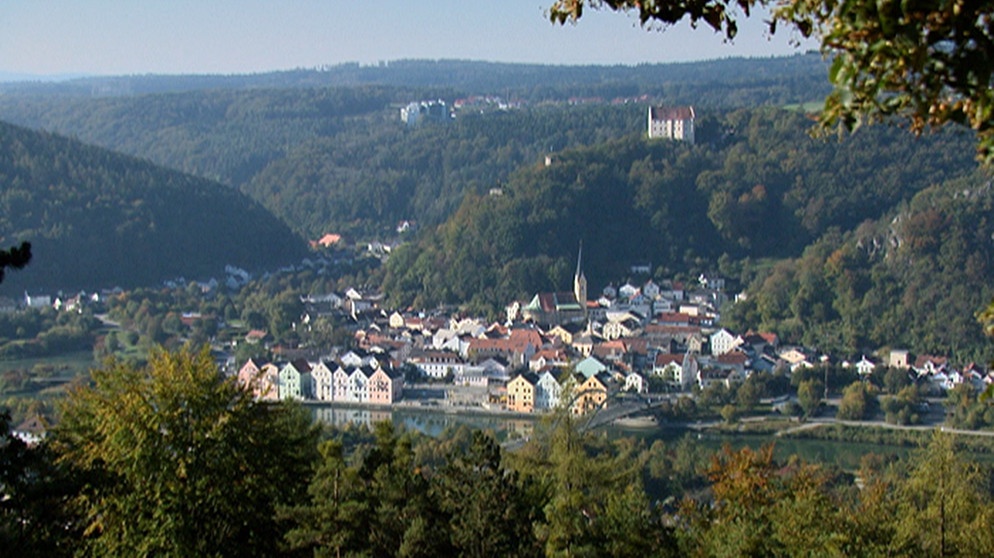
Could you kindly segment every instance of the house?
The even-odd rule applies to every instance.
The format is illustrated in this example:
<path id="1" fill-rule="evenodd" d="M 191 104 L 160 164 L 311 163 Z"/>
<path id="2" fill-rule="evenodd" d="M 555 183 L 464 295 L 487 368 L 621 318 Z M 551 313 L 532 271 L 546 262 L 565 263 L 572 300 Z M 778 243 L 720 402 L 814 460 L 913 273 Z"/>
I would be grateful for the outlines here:
<path id="1" fill-rule="evenodd" d="M 939 372 L 944 372 L 947 365 L 947 359 L 943 357 L 928 355 L 919 355 L 916 359 L 912 367 L 919 377 L 933 375 Z"/>
<path id="2" fill-rule="evenodd" d="M 681 365 L 684 359 L 684 354 L 659 352 L 655 355 L 652 372 L 654 376 L 673 382 L 679 377 Z"/>
<path id="3" fill-rule="evenodd" d="M 398 371 L 386 369 L 382 367 L 377 367 L 368 377 L 367 387 L 368 391 L 368 400 L 369 404 L 389 405 L 401 399 L 403 395 L 403 389 L 404 385 L 403 374 Z"/>
<path id="4" fill-rule="evenodd" d="M 764 372 L 772 374 L 775 373 L 782 362 L 776 357 L 764 353 L 751 360 L 750 367 L 753 372 Z"/>
<path id="5" fill-rule="evenodd" d="M 625 377 L 624 390 L 633 393 L 644 394 L 648 393 L 648 383 L 645 377 L 637 372 L 632 372 Z"/>
<path id="6" fill-rule="evenodd" d="M 791 371 L 804 367 L 809 368 L 814 366 L 813 361 L 815 360 L 810 351 L 800 347 L 785 347 L 778 354 L 779 358 L 787 363 Z"/>
<path id="7" fill-rule="evenodd" d="M 24 305 L 29 308 L 42 308 L 52 306 L 52 297 L 49 295 L 31 295 L 25 291 L 24 296 Z"/>
<path id="8" fill-rule="evenodd" d="M 730 388 L 732 384 L 743 380 L 736 370 L 728 369 L 724 370 L 718 369 L 701 369 L 698 374 L 698 381 L 700 389 L 705 389 L 715 384 L 723 384 L 726 388 Z"/>
<path id="9" fill-rule="evenodd" d="M 711 362 L 714 367 L 721 370 L 731 370 L 735 371 L 738 377 L 745 377 L 746 370 L 750 362 L 748 355 L 739 351 L 732 351 L 713 358 Z"/>
<path id="10" fill-rule="evenodd" d="M 237 384 L 251 392 L 255 400 L 268 401 L 274 401 L 279 399 L 279 370 L 276 365 L 269 363 L 260 366 L 250 358 L 241 368 L 237 374 Z"/>
<path id="11" fill-rule="evenodd" d="M 312 367 L 311 372 L 314 398 L 320 401 L 334 401 L 334 369 L 326 363 L 322 361 Z M 333 367 L 337 369 L 337 366 Z"/>
<path id="12" fill-rule="evenodd" d="M 268 332 L 264 330 L 252 329 L 245 335 L 244 339 L 247 343 L 256 344 L 260 343 L 265 340 L 268 336 Z"/>
<path id="13" fill-rule="evenodd" d="M 19 439 L 25 444 L 29 446 L 33 446 L 39 443 L 46 437 L 47 431 L 46 421 L 37 414 L 28 418 L 18 425 L 10 429 L 10 434 Z"/>
<path id="14" fill-rule="evenodd" d="M 341 365 L 334 370 L 333 375 L 333 400 L 337 402 L 356 400 L 353 394 L 350 393 L 350 382 L 349 373 Z"/>
<path id="15" fill-rule="evenodd" d="M 309 294 L 305 296 L 301 296 L 301 302 L 310 307 L 320 308 L 325 311 L 342 307 L 343 297 L 337 293 L 331 292 L 324 294 Z"/>
<path id="16" fill-rule="evenodd" d="M 563 385 L 556 371 L 552 370 L 548 370 L 540 373 L 536 384 L 535 407 L 536 410 L 545 411 L 553 409 L 559 406 L 562 401 L 562 395 Z"/>
<path id="17" fill-rule="evenodd" d="M 584 377 L 584 379 L 608 370 L 608 367 L 595 357 L 589 356 L 575 365 L 574 371 Z"/>
<path id="18" fill-rule="evenodd" d="M 342 242 L 342 237 L 340 234 L 330 233 L 325 233 L 320 239 L 312 241 L 310 244 L 312 248 L 327 248 L 338 245 Z"/>
<path id="19" fill-rule="evenodd" d="M 476 387 L 485 388 L 489 386 L 489 377 L 487 372 L 477 364 L 476 366 L 466 366 L 460 374 L 456 374 L 453 378 L 453 384 L 458 386 L 471 387 Z"/>
<path id="20" fill-rule="evenodd" d="M 592 356 L 596 357 L 602 361 L 617 362 L 624 360 L 628 352 L 627 344 L 620 340 L 615 340 L 611 341 L 607 341 L 597 344 L 593 347 Z"/>
<path id="21" fill-rule="evenodd" d="M 443 379 L 450 375 L 455 376 L 460 376 L 465 372 L 466 363 L 462 360 L 460 356 L 454 353 L 441 351 L 429 351 L 411 357 L 409 361 L 417 367 L 425 376 L 435 379 Z"/>
<path id="22" fill-rule="evenodd" d="M 660 297 L 661 290 L 659 286 L 654 283 L 650 278 L 643 286 L 641 290 L 642 294 L 649 298 L 654 300 Z"/>
<path id="23" fill-rule="evenodd" d="M 612 317 L 609 312 L 608 321 L 602 328 L 601 335 L 607 340 L 614 340 L 622 338 L 634 337 L 642 334 L 642 324 L 640 320 L 629 312 L 625 312 L 621 315 Z"/>
<path id="24" fill-rule="evenodd" d="M 853 365 L 854 366 L 860 378 L 865 378 L 871 375 L 876 368 L 876 364 L 863 355 L 861 359 Z"/>
<path id="25" fill-rule="evenodd" d="M 900 349 L 892 349 L 889 354 L 888 366 L 893 368 L 908 369 L 910 366 L 910 358 L 908 350 Z"/>
<path id="26" fill-rule="evenodd" d="M 635 286 L 630 283 L 626 283 L 620 287 L 617 292 L 618 297 L 627 301 L 639 294 L 639 288 Z"/>
<path id="27" fill-rule="evenodd" d="M 573 349 L 579 354 L 585 357 L 589 357 L 592 354 L 595 342 L 593 335 L 589 333 L 585 333 L 578 337 L 574 337 L 572 345 Z"/>
<path id="28" fill-rule="evenodd" d="M 374 356 L 365 351 L 359 350 L 350 350 L 343 355 L 338 359 L 341 365 L 347 368 L 352 368 L 360 366 L 372 364 L 375 362 L 378 364 L 378 362 Z"/>
<path id="29" fill-rule="evenodd" d="M 367 365 L 345 370 L 344 368 L 341 375 L 336 370 L 336 382 L 345 379 L 340 387 L 336 385 L 336 392 L 340 391 L 342 395 L 342 399 L 336 399 L 336 401 L 352 402 L 357 403 L 370 403 L 370 392 L 369 387 L 370 379 L 379 368 Z"/>
<path id="30" fill-rule="evenodd" d="M 955 387 L 956 383 L 959 378 L 957 373 L 955 378 L 951 378 L 944 370 L 939 370 L 934 373 L 924 376 L 931 393 L 936 394 L 940 394 Z"/>
<path id="31" fill-rule="evenodd" d="M 440 100 L 412 102 L 400 109 L 400 119 L 408 126 L 415 126 L 425 121 L 444 122 L 450 119 L 451 115 L 448 107 L 444 101 Z"/>
<path id="32" fill-rule="evenodd" d="M 609 390 L 612 383 L 610 375 L 605 372 L 601 372 L 586 378 L 576 377 L 578 384 L 574 391 L 574 400 L 571 409 L 572 414 L 583 415 L 601 408 L 605 403 L 607 399 Z"/>
<path id="33" fill-rule="evenodd" d="M 776 350 L 775 344 L 771 343 L 771 339 L 776 339 L 776 334 L 768 334 L 766 335 L 749 331 L 738 340 L 738 346 L 743 349 L 751 352 L 752 354 L 757 355 L 764 353 L 768 349 Z"/>
<path id="34" fill-rule="evenodd" d="M 564 345 L 572 345 L 575 339 L 582 335 L 586 329 L 584 324 L 580 323 L 569 323 L 565 324 L 558 324 L 545 332 L 546 336 L 550 338 L 557 338 L 561 340 Z"/>
<path id="35" fill-rule="evenodd" d="M 405 316 L 395 310 L 388 318 L 388 326 L 392 329 L 400 329 L 404 327 L 405 323 Z"/>
<path id="36" fill-rule="evenodd" d="M 454 330 L 447 328 L 440 328 L 431 335 L 431 345 L 435 350 L 444 351 L 448 351 L 464 355 L 468 349 L 469 343 L 463 341 L 460 337 Z"/>
<path id="37" fill-rule="evenodd" d="M 510 331 L 508 337 L 495 339 L 485 337 L 470 339 L 467 352 L 471 360 L 475 361 L 492 357 L 502 357 L 515 366 L 522 365 L 530 359 L 537 349 L 543 345 L 542 337 L 536 330 L 528 328 L 515 328 Z"/>
<path id="38" fill-rule="evenodd" d="M 664 379 L 670 386 L 679 390 L 688 390 L 697 379 L 699 365 L 695 353 L 658 353 L 655 358 L 651 374 Z"/>
<path id="39" fill-rule="evenodd" d="M 723 355 L 733 350 L 741 344 L 742 338 L 734 335 L 727 330 L 723 328 L 709 336 L 709 342 L 712 355 Z"/>
<path id="40" fill-rule="evenodd" d="M 695 142 L 695 132 L 694 128 L 695 116 L 694 108 L 689 106 L 666 107 L 656 106 L 649 106 L 648 111 L 647 133 L 650 139 L 658 138 L 685 141 L 692 144 Z"/>
<path id="41" fill-rule="evenodd" d="M 311 365 L 305 360 L 299 359 L 288 363 L 281 368 L 279 372 L 279 395 L 280 399 L 285 399 L 300 400 L 309 399 L 313 397 L 311 370 Z"/>
<path id="42" fill-rule="evenodd" d="M 541 349 L 531 356 L 528 363 L 529 370 L 536 372 L 547 366 L 555 368 L 562 368 L 568 365 L 568 357 L 564 349 L 553 349 Z"/>
<path id="43" fill-rule="evenodd" d="M 539 378 L 532 372 L 527 372 L 518 375 L 507 384 L 507 409 L 515 412 L 530 413 L 535 411 L 536 387 Z"/>
<path id="44" fill-rule="evenodd" d="M 476 364 L 475 367 L 481 369 L 485 376 L 489 379 L 505 382 L 509 379 L 509 366 L 508 362 L 499 357 L 491 357 Z"/>

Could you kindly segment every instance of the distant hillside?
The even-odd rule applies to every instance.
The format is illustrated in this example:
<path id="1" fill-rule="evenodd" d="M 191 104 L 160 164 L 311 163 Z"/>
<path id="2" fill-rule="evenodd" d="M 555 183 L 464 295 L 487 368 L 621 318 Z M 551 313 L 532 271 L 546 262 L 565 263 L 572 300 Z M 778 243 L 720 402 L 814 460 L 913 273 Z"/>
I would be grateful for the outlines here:
<path id="1" fill-rule="evenodd" d="M 789 342 L 812 344 L 839 354 L 857 355 L 859 351 L 884 346 L 907 348 L 923 353 L 954 356 L 961 362 L 988 362 L 992 352 L 975 315 L 994 298 L 994 219 L 994 186 L 988 172 L 981 171 L 927 188 L 875 221 L 867 221 L 846 235 L 833 232 L 812 243 L 799 258 L 787 259 L 757 273 L 748 286 L 749 299 L 734 306 L 724 318 L 730 327 L 747 325 L 776 331 Z"/>
<path id="2" fill-rule="evenodd" d="M 464 60 L 404 60 L 385 62 L 378 65 L 340 64 L 319 68 L 237 75 L 144 75 L 89 77 L 53 82 L 0 83 L 0 92 L 8 95 L 80 97 L 113 97 L 197 91 L 378 86 L 406 88 L 447 88 L 469 94 L 506 94 L 532 102 L 567 96 L 605 95 L 609 97 L 662 92 L 677 102 L 711 103 L 714 99 L 728 99 L 728 92 L 733 89 L 740 95 L 751 89 L 776 84 L 782 94 L 801 96 L 810 101 L 826 89 L 827 64 L 819 53 L 807 53 L 793 56 L 764 58 L 732 58 L 682 63 L 601 66 L 595 65 L 573 66 L 505 63 Z M 695 97 L 680 97 L 704 82 L 714 86 L 711 92 L 695 91 Z"/>
<path id="3" fill-rule="evenodd" d="M 162 168 L 143 161 L 47 133 L 41 133 L 0 122 L 0 245 L 7 246 L 26 240 L 32 242 L 34 258 L 26 269 L 8 275 L 1 287 L 5 293 L 19 293 L 22 289 L 43 290 L 148 285 L 179 276 L 194 278 L 220 275 L 226 263 L 258 271 L 294 261 L 306 252 L 304 244 L 266 210 L 243 195 L 222 185 Z"/>
<path id="4" fill-rule="evenodd" d="M 647 140 L 638 134 L 556 154 L 548 166 L 536 163 L 515 173 L 503 187 L 501 196 L 470 196 L 447 222 L 396 251 L 388 262 L 385 289 L 395 306 L 449 304 L 470 301 L 476 308 L 492 310 L 541 290 L 568 290 L 579 242 L 583 242 L 585 272 L 595 293 L 609 281 L 625 278 L 632 263 L 650 263 L 657 277 L 712 270 L 718 265 L 801 256 L 807 246 L 824 236 L 857 229 L 864 221 L 880 219 L 931 186 L 969 175 L 975 170 L 970 134 L 955 130 L 916 139 L 900 128 L 881 126 L 865 128 L 845 141 L 811 139 L 807 117 L 788 110 L 757 109 L 731 112 L 700 131 L 698 145 Z"/>
<path id="5" fill-rule="evenodd" d="M 519 166 L 531 164 L 549 152 L 594 144 L 643 130 L 647 103 L 693 103 L 703 117 L 735 108 L 803 103 L 821 98 L 828 91 L 824 61 L 817 54 L 782 58 L 718 60 L 696 63 L 633 66 L 550 66 L 454 61 L 401 61 L 381 67 L 337 66 L 320 71 L 306 70 L 244 76 L 134 76 L 78 80 L 60 84 L 18 84 L 0 87 L 0 118 L 25 126 L 54 132 L 236 187 L 262 204 L 300 234 L 313 239 L 328 231 L 372 236 L 391 231 L 399 220 L 412 220 L 425 227 L 440 223 L 457 208 L 466 194 L 479 194 L 502 182 Z M 495 105 L 484 107 L 486 114 L 464 109 L 450 125 L 408 129 L 399 121 L 399 108 L 412 101 L 441 98 L 449 103 L 474 95 L 490 95 L 521 102 L 524 108 L 500 112 Z M 76 88 L 79 95 L 61 93 Z"/>

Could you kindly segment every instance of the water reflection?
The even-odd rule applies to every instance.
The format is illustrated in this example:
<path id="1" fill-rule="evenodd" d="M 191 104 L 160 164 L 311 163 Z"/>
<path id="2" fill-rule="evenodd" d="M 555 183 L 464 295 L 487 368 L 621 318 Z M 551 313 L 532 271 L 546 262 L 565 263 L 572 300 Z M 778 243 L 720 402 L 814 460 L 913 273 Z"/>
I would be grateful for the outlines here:
<path id="1" fill-rule="evenodd" d="M 500 440 L 531 437 L 539 417 L 533 418 L 525 418 L 477 413 L 466 413 L 462 414 L 446 413 L 438 410 L 392 409 L 376 409 L 330 406 L 314 406 L 312 412 L 315 420 L 337 427 L 349 425 L 371 426 L 376 423 L 389 420 L 402 428 L 414 430 L 436 437 L 448 428 L 464 425 L 471 428 L 491 431 Z"/>
<path id="2" fill-rule="evenodd" d="M 833 464 L 848 470 L 857 470 L 864 455 L 871 453 L 902 458 L 908 456 L 909 448 L 852 442 L 780 438 L 770 435 L 731 435 L 699 434 L 678 426 L 656 427 L 629 427 L 614 424 L 594 429 L 594 434 L 610 438 L 631 437 L 640 439 L 648 446 L 658 439 L 667 444 L 674 443 L 684 436 L 690 436 L 696 443 L 716 452 L 726 443 L 736 449 L 746 446 L 757 448 L 774 442 L 776 459 L 783 461 L 795 454 L 807 462 Z M 439 409 L 375 409 L 356 407 L 316 406 L 312 408 L 314 419 L 335 426 L 358 425 L 371 426 L 376 423 L 390 420 L 396 425 L 438 437 L 445 429 L 464 425 L 470 428 L 491 431 L 499 441 L 532 437 L 541 417 L 525 418 L 477 413 L 447 413 Z"/>

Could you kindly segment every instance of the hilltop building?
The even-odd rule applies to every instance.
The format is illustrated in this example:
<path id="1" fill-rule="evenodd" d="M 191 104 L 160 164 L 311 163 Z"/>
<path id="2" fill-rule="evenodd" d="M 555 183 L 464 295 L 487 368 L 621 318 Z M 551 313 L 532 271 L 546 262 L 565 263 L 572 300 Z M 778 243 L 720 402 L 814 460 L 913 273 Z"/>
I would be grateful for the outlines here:
<path id="1" fill-rule="evenodd" d="M 400 117 L 403 122 L 409 126 L 415 126 L 426 121 L 444 122 L 450 119 L 450 112 L 445 102 L 441 100 L 431 101 L 412 102 L 400 109 Z"/>
<path id="2" fill-rule="evenodd" d="M 649 106 L 648 111 L 648 120 L 647 129 L 649 139 L 659 138 L 685 141 L 693 144 L 695 140 L 694 126 L 695 116 L 694 108 L 689 106 L 673 107 L 661 107 Z"/>

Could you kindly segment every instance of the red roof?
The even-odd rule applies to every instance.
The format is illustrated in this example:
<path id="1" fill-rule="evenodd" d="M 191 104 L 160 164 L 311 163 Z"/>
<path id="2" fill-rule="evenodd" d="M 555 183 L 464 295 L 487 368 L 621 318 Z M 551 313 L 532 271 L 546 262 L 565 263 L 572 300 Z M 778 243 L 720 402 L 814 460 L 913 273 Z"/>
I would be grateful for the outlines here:
<path id="1" fill-rule="evenodd" d="M 931 362 L 937 366 L 945 365 L 947 361 L 946 357 L 935 356 L 931 355 L 921 355 L 916 358 L 914 366 L 915 368 L 919 368 L 924 367 L 926 363 Z"/>
<path id="2" fill-rule="evenodd" d="M 650 117 L 654 120 L 693 120 L 695 116 L 693 108 L 688 106 L 662 107 L 650 107 Z"/>
<path id="3" fill-rule="evenodd" d="M 744 364 L 748 361 L 748 357 L 746 354 L 739 352 L 731 352 L 720 355 L 718 355 L 716 361 L 722 364 L 731 364 L 735 365 L 740 364 Z"/>
<path id="4" fill-rule="evenodd" d="M 683 354 L 673 353 L 660 353 L 656 355 L 654 363 L 656 367 L 663 367 L 671 363 L 682 364 L 684 356 Z"/>

